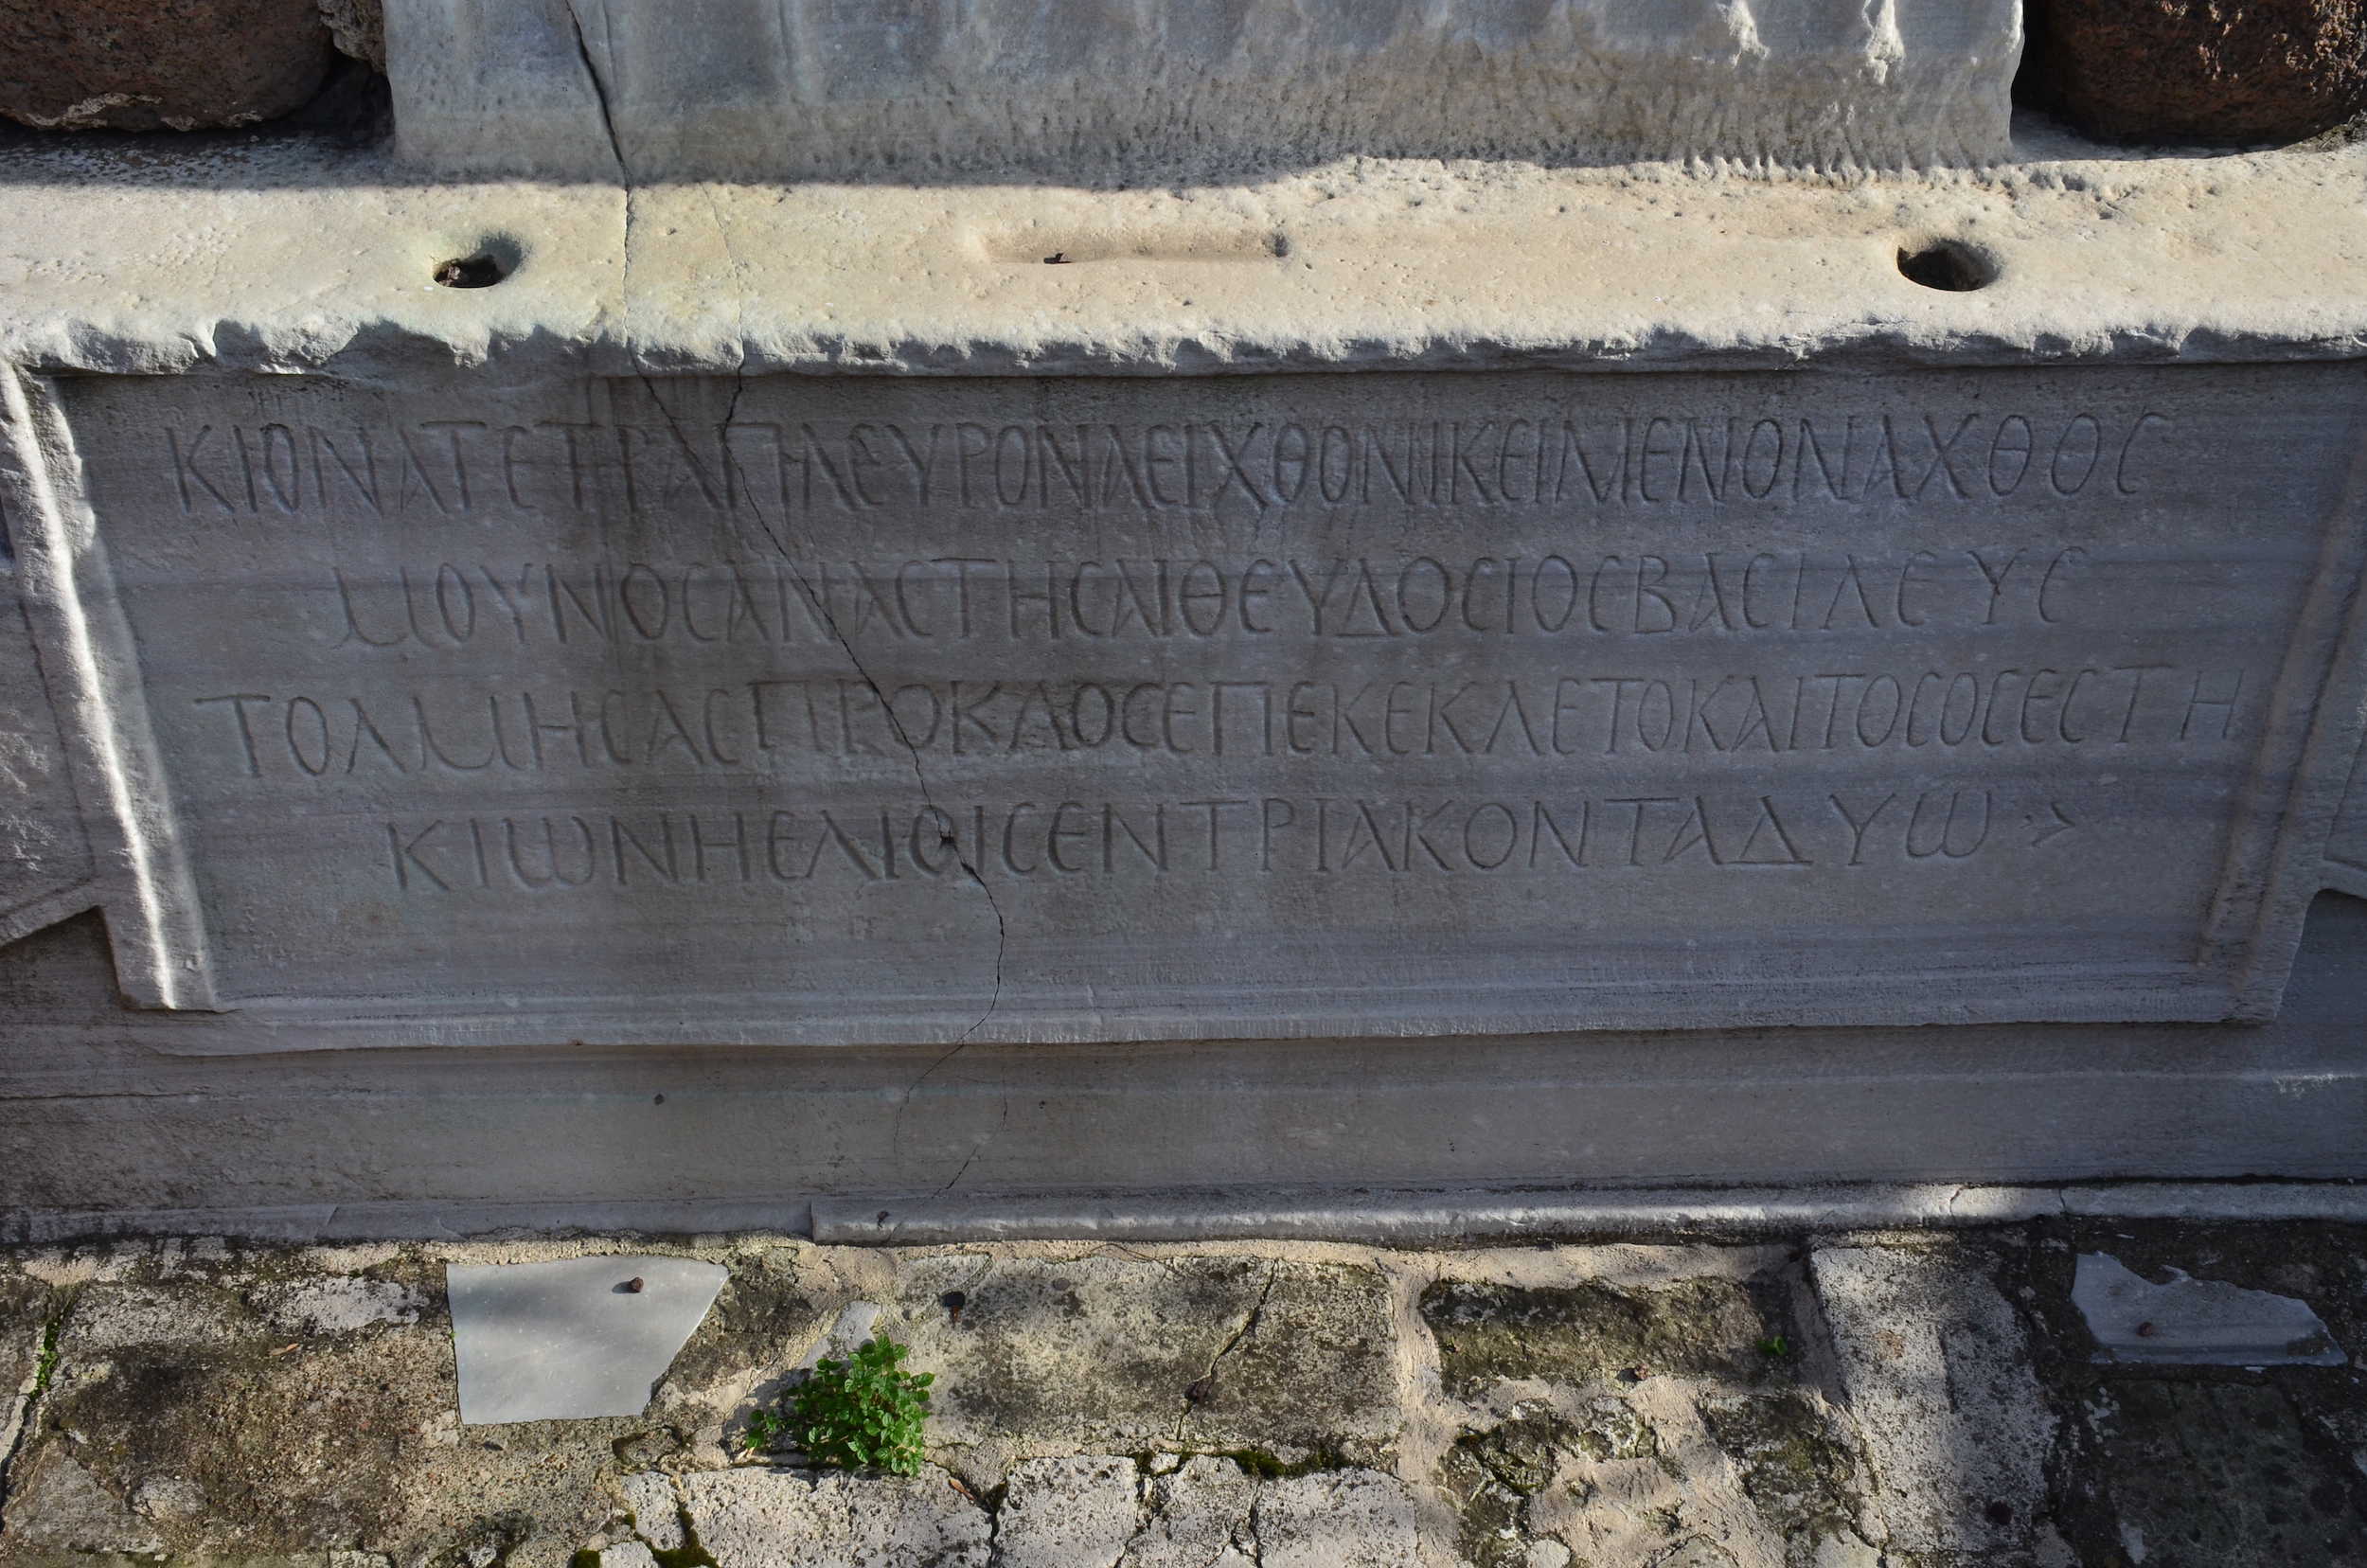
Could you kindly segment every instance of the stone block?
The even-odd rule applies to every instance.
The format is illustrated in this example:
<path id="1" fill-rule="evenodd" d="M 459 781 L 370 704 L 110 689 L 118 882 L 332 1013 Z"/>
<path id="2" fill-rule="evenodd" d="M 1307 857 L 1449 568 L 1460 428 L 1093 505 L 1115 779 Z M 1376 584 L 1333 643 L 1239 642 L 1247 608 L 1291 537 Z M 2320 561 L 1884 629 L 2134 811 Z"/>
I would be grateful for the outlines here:
<path id="1" fill-rule="evenodd" d="M 988 1516 L 933 1470 L 918 1477 L 860 1477 L 839 1473 L 809 1475 L 759 1468 L 686 1474 L 681 1483 L 691 1529 L 718 1568 L 766 1568 L 787 1562 L 927 1562 L 942 1568 L 987 1568 L 992 1527 Z"/>
<path id="2" fill-rule="evenodd" d="M 1263 1451 L 1293 1463 L 1323 1453 L 1375 1457 L 1394 1435 L 1402 1417 L 1390 1357 L 1391 1321 L 1385 1282 L 1368 1268 L 1251 1257 L 1197 1257 L 1167 1262 L 1098 1256 L 1068 1261 L 1007 1259 L 983 1271 L 967 1256 L 917 1259 L 902 1272 L 900 1315 L 882 1327 L 913 1347 L 912 1366 L 934 1373 L 931 1442 L 1014 1455 L 1077 1451 L 1135 1452 L 1173 1447 Z M 965 1295 L 958 1320 L 941 1303 L 955 1289 Z"/>
<path id="3" fill-rule="evenodd" d="M 2121 1545 L 2133 1563 L 2207 1563 L 2227 1568 L 2277 1568 L 2305 1562 L 2348 1568 L 2361 1560 L 2360 1541 L 2367 1537 L 2367 1513 L 2358 1499 L 2358 1470 L 2331 1452 L 2280 1388 L 2212 1382 L 2172 1382 L 2131 1379 L 2113 1382 L 2091 1414 L 2101 1439 L 2101 1481 L 2113 1505 Z"/>
<path id="4" fill-rule="evenodd" d="M 1660 1285 L 1625 1287 L 1598 1281 L 1564 1286 L 1512 1286 L 1482 1281 L 1442 1280 L 1425 1289 L 1418 1306 L 1438 1346 L 1442 1378 L 1448 1392 L 1461 1398 L 1475 1397 L 1498 1381 L 1541 1380 L 1579 1386 L 1610 1383 L 1622 1374 L 1733 1375 L 1753 1369 L 1762 1358 L 1755 1345 L 1771 1328 L 1741 1283 L 1728 1278 L 1704 1277 Z"/>
<path id="5" fill-rule="evenodd" d="M 2367 18 L 2354 0 L 2249 0 L 2243 5 L 2194 5 L 2176 0 L 2046 0 L 2035 9 L 2028 73 L 2037 93 L 2082 130 L 2107 139 L 2156 143 L 2290 142 L 2333 129 L 2367 107 Z"/>
<path id="6" fill-rule="evenodd" d="M 995 1545 L 997 1568 L 1063 1568 L 1089 1563 L 1100 1568 L 1116 1563 L 1137 1530 L 1140 1508 L 1137 1463 L 1128 1456 L 1082 1455 L 1025 1461 L 1012 1468 L 996 1518 Z"/>
<path id="7" fill-rule="evenodd" d="M 1313 1472 L 1272 1481 L 1259 1493 L 1253 1515 L 1261 1568 L 1396 1568 L 1415 1559 L 1415 1503 L 1409 1488 L 1398 1478 L 1367 1469 Z"/>
<path id="8" fill-rule="evenodd" d="M 662 1471 L 639 1471 L 622 1478 L 620 1484 L 636 1535 L 657 1550 L 671 1553 L 683 1550 L 688 1544 L 682 1523 L 680 1502 L 672 1475 Z"/>
<path id="9" fill-rule="evenodd" d="M 1959 1553 L 1977 1559 L 2030 1551 L 2056 1426 L 2032 1368 L 2026 1334 L 2015 1311 L 1982 1270 L 1935 1251 L 1826 1246 L 1811 1254 L 1811 1271 L 1837 1356 L 1847 1404 L 1865 1447 L 1876 1487 L 1869 1500 L 1895 1551 Z"/>
<path id="10" fill-rule="evenodd" d="M 237 1027 L 178 1026 L 183 1050 L 417 1040 L 787 1042 L 1111 1040 L 1811 1024 L 2261 1018 L 2275 1008 L 2358 720 L 2340 615 L 2365 537 L 2338 488 L 2358 386 L 2340 369 L 1911 372 L 1806 383 L 1717 375 L 812 383 L 780 379 L 369 387 L 320 379 L 59 383 L 102 557 L 78 561 L 70 589 L 123 619 L 101 686 L 151 887 L 135 911 L 157 934 L 126 976 L 188 1007 L 237 1009 Z"/>
<path id="11" fill-rule="evenodd" d="M 1249 1568 L 1258 1560 L 1253 1513 L 1261 1484 L 1229 1459 L 1194 1455 L 1167 1473 L 1152 1477 L 1145 1487 L 1145 1521 L 1119 1559 L 1118 1568 Z"/>
<path id="12" fill-rule="evenodd" d="M 245 125 L 285 115 L 305 103 L 322 85 L 331 62 L 330 37 L 313 0 L 79 0 L 62 6 L 7 0 L 0 13 L 0 114 L 28 125 L 56 129 L 186 130 Z"/>
<path id="13" fill-rule="evenodd" d="M 0 1074 L 12 1234 L 206 1224 L 418 1231 L 572 1221 L 794 1223 L 808 1199 L 1057 1189 L 1092 1204 L 1154 1186 L 2358 1173 L 2358 923 L 2324 902 L 2307 982 L 2266 1029 L 2323 846 L 2358 668 L 2328 608 L 2352 592 L 2353 371 L 2367 322 L 2367 209 L 2324 198 L 2367 154 L 2046 161 L 1978 178 L 1698 179 L 1682 169 L 1367 162 L 1201 187 L 999 185 L 449 182 L 293 139 L 119 159 L 25 136 L 0 148 L 0 355 L 12 363 L 5 505 L 60 757 L 28 820 L 66 801 L 91 853 L 60 885 L 106 913 L 10 950 Z M 547 57 L 580 90 L 554 135 L 599 150 L 607 36 L 558 13 Z M 1898 261 L 1952 244 L 1986 271 L 1980 290 L 1922 287 Z M 509 269 L 496 288 L 436 287 L 452 261 Z M 522 75 L 509 144 L 535 157 Z M 531 76 L 524 34 L 485 45 Z"/>
<path id="14" fill-rule="evenodd" d="M 1488 0 L 1428 9 L 1376 8 L 1357 0 L 1259 0 L 1220 8 L 1175 0 L 845 8 L 818 0 L 777 6 L 737 0 L 702 7 L 697 27 L 632 4 L 548 0 L 392 0 L 386 21 L 400 144 L 410 157 L 439 168 L 570 176 L 893 178 L 1024 168 L 1086 175 L 1095 184 L 1247 166 L 1323 162 L 1344 154 L 1522 158 L 1554 163 L 1699 156 L 1842 168 L 1987 161 L 2005 152 L 2009 86 L 2020 42 L 2019 8 L 2005 0 L 1909 0 L 1870 12 L 1853 0 L 1767 0 L 1735 9 L 1601 0 L 1540 9 Z"/>

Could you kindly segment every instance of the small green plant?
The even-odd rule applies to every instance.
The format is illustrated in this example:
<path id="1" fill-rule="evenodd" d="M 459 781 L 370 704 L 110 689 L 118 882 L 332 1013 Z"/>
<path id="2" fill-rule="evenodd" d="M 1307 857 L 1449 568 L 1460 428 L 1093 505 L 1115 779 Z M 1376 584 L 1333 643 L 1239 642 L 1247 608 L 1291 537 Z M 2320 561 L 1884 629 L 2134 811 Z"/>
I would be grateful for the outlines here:
<path id="1" fill-rule="evenodd" d="M 781 1445 L 789 1431 L 789 1422 L 781 1414 L 771 1410 L 760 1408 L 751 1413 L 742 1440 L 746 1451 L 751 1453 L 768 1452 Z"/>
<path id="2" fill-rule="evenodd" d="M 745 1440 L 750 1451 L 769 1450 L 792 1440 L 813 1463 L 848 1469 L 876 1468 L 895 1474 L 917 1475 L 924 1456 L 923 1432 L 934 1374 L 907 1372 L 901 1365 L 910 1350 L 881 1333 L 844 1359 L 824 1358 L 793 1394 L 788 1417 L 759 1410 L 751 1417 Z"/>
<path id="3" fill-rule="evenodd" d="M 1762 1355 L 1777 1359 L 1787 1358 L 1791 1352 L 1787 1336 L 1775 1335 L 1762 1338 L 1757 1343 L 1756 1347 Z"/>
<path id="4" fill-rule="evenodd" d="M 60 1339 L 60 1319 L 52 1319 L 44 1327 L 38 1354 L 31 1398 L 37 1399 L 47 1390 L 61 1359 Z"/>

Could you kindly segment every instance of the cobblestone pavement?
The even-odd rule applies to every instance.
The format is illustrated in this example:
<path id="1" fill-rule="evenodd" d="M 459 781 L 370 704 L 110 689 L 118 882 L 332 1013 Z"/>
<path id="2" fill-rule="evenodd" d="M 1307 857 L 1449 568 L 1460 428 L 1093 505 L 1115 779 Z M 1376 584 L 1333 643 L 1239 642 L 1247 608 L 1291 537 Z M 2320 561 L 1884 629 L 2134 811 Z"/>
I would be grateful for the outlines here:
<path id="1" fill-rule="evenodd" d="M 1962 1232 L 1419 1252 L 1310 1243 L 1156 1245 L 1025 1243 L 885 1250 L 754 1237 L 271 1248 L 205 1239 L 19 1250 L 0 1257 L 0 1563 L 316 1564 L 320 1568 L 752 1568 L 769 1564 L 1053 1568 L 1328 1568 L 1408 1564 L 1519 1568 L 2367 1567 L 2367 1393 L 2349 1356 L 2367 1348 L 2367 1227 L 2054 1221 Z M 727 1265 L 730 1280 L 638 1417 L 461 1426 L 443 1267 L 621 1252 L 686 1254 Z M 915 1479 L 852 1474 L 748 1458 L 741 1434 L 818 1346 L 877 1319 L 936 1380 L 928 1467 Z M 2092 1331 L 2072 1294 L 2081 1260 L 2125 1292 L 2120 1322 Z M 2242 1337 L 2259 1317 L 2274 1344 Z"/>

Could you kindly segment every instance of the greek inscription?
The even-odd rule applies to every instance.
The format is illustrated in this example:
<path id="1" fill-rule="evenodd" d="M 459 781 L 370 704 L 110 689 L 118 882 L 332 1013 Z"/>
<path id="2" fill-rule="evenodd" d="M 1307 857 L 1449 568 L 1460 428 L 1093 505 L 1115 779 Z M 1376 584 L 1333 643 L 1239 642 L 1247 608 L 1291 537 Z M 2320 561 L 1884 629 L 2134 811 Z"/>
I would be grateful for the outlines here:
<path id="1" fill-rule="evenodd" d="M 2102 410 L 2043 416 L 1979 409 L 1893 409 L 1789 417 L 1651 413 L 1585 416 L 1546 408 L 1351 424 L 1311 417 L 1141 423 L 733 421 L 722 424 L 444 419 L 395 425 L 278 422 L 164 425 L 154 446 L 183 514 L 324 519 L 581 510 L 604 495 L 629 506 L 733 512 L 950 508 L 957 511 L 1265 512 L 1298 508 L 1527 508 L 1771 506 L 1811 500 L 1852 507 L 2003 500 L 2025 491 L 2053 502 L 2100 492 L 2134 496 L 2163 472 L 2176 421 L 2157 409 Z"/>

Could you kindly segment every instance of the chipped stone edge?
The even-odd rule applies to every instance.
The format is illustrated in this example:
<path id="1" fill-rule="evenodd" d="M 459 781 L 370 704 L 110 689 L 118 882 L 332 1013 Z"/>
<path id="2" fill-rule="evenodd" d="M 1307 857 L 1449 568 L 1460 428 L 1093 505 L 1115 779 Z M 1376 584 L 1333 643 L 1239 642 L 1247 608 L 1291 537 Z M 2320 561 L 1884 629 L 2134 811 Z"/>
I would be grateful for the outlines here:
<path id="1" fill-rule="evenodd" d="M 2058 1217 L 2241 1221 L 2367 1221 L 2367 1183 L 2130 1183 L 2056 1186 L 1982 1185 L 1954 1184 L 1738 1188 L 1660 1188 L 1381 1193 L 1068 1196 L 912 1200 L 818 1197 L 812 1203 L 813 1239 L 823 1244 L 909 1246 L 999 1240 L 1136 1240 L 1292 1239 L 1417 1244 L 1436 1241 L 1705 1233 L 1735 1235 L 1906 1228 L 1960 1228 Z"/>
<path id="2" fill-rule="evenodd" d="M 644 1203 L 400 1203 L 84 1211 L 0 1210 L 0 1245 L 39 1245 L 116 1236 L 227 1236 L 289 1242 L 586 1235 L 782 1234 L 833 1245 L 919 1246 L 998 1240 L 1318 1240 L 1417 1246 L 1448 1241 L 1710 1234 L 1741 1236 L 1882 1229 L 1965 1228 L 2053 1217 L 2243 1221 L 2314 1221 L 2367 1222 L 2367 1181 L 2129 1182 L 2051 1185 L 1918 1184 L 1732 1187 L 1608 1187 L 1117 1193 L 906 1198 L 898 1196 L 727 1197 Z"/>

